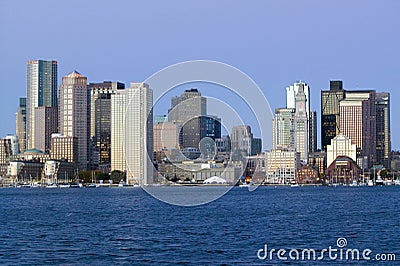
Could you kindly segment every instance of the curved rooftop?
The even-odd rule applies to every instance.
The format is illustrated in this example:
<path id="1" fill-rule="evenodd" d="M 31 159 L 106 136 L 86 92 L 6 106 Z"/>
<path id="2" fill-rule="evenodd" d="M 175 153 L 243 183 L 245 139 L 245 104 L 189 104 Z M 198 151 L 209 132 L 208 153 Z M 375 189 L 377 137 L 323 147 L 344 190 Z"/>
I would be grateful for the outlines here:
<path id="1" fill-rule="evenodd" d="M 31 149 L 25 150 L 26 151 L 22 154 L 43 154 L 45 153 L 41 150 L 37 149 L 33 148 L 35 149 Z"/>

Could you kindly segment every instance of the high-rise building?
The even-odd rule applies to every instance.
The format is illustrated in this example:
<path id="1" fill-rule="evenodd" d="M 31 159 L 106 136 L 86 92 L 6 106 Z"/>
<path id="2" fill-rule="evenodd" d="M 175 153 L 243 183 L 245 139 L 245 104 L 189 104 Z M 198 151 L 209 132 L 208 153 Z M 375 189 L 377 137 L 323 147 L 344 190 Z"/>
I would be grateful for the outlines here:
<path id="1" fill-rule="evenodd" d="M 58 107 L 53 107 L 41 106 L 35 108 L 35 126 L 34 130 L 35 134 L 35 144 L 36 148 L 45 152 L 48 153 L 50 149 L 51 143 L 51 135 L 58 132 Z"/>
<path id="2" fill-rule="evenodd" d="M 308 163 L 309 143 L 309 117 L 306 112 L 307 100 L 306 96 L 303 89 L 303 84 L 300 84 L 298 92 L 296 96 L 296 108 L 294 116 L 294 144 L 296 151 L 300 153 L 300 158 L 304 163 Z"/>
<path id="3" fill-rule="evenodd" d="M 390 94 L 387 92 L 376 93 L 376 154 L 376 160 L 377 164 L 382 164 L 385 168 L 390 168 L 391 139 L 390 126 Z"/>
<path id="4" fill-rule="evenodd" d="M 147 83 L 131 83 L 130 89 L 118 91 L 111 96 L 111 170 L 127 171 L 127 184 L 149 184 L 153 183 L 153 116 L 152 112 L 153 100 L 153 94 Z"/>
<path id="5" fill-rule="evenodd" d="M 330 90 L 325 90 L 321 91 L 321 141 L 322 149 L 326 151 L 327 145 L 329 145 L 331 141 L 339 132 L 339 119 L 340 115 L 339 104 L 340 101 L 345 98 L 345 92 L 342 81 L 330 81 Z"/>
<path id="6" fill-rule="evenodd" d="M 90 111 L 88 117 L 90 118 L 88 121 L 90 125 L 90 143 L 89 147 L 90 163 L 90 168 L 96 169 L 101 165 L 103 169 L 107 164 L 109 168 L 111 161 L 111 95 L 115 93 L 116 91 L 125 89 L 125 84 L 118 82 L 105 81 L 101 83 L 90 83 L 88 87 L 90 99 L 88 103 L 89 105 L 88 111 Z"/>
<path id="7" fill-rule="evenodd" d="M 295 108 L 279 108 L 275 110 L 275 115 L 273 119 L 273 149 L 277 149 L 279 147 L 294 148 L 294 116 Z"/>
<path id="8" fill-rule="evenodd" d="M 316 152 L 317 150 L 317 112 L 315 111 L 311 111 L 309 117 L 309 152 L 310 154 Z"/>
<path id="9" fill-rule="evenodd" d="M 166 148 L 169 149 L 178 149 L 179 147 L 179 141 L 178 137 L 179 131 L 177 125 L 171 122 L 160 122 L 156 124 L 155 123 L 153 128 L 154 140 L 154 151 L 161 151 Z"/>
<path id="10" fill-rule="evenodd" d="M 350 138 L 357 148 L 357 160 L 355 160 L 359 166 L 363 168 L 372 166 L 376 161 L 376 118 L 375 91 L 369 90 L 359 90 L 355 91 L 347 91 L 343 100 L 339 102 L 340 110 L 339 127 L 341 133 Z"/>
<path id="11" fill-rule="evenodd" d="M 11 140 L 7 138 L 0 138 L 0 176 L 3 176 L 7 174 L 7 170 L 10 160 L 11 156 L 13 155 L 12 150 Z"/>
<path id="12" fill-rule="evenodd" d="M 231 139 L 231 150 L 234 156 L 239 154 L 239 158 L 242 157 L 255 155 L 261 152 L 262 142 L 261 144 L 261 139 L 257 139 L 253 137 L 253 133 L 251 131 L 251 127 L 247 125 L 242 125 L 238 126 L 234 126 L 230 137 Z"/>
<path id="13" fill-rule="evenodd" d="M 127 101 L 128 90 L 119 90 L 115 92 L 117 93 L 111 95 L 111 171 L 117 170 L 122 172 L 126 171 L 125 148 L 125 120 Z"/>
<path id="14" fill-rule="evenodd" d="M 327 146 L 327 167 L 328 167 L 335 161 L 337 157 L 341 156 L 345 156 L 350 158 L 354 161 L 356 161 L 357 156 L 356 155 L 356 144 L 353 144 L 351 139 L 341 133 L 339 133 L 336 137 L 331 140 L 331 144 Z"/>
<path id="15" fill-rule="evenodd" d="M 19 145 L 19 152 L 23 153 L 26 149 L 26 98 L 20 98 L 19 101 L 19 106 L 16 115 L 16 134 L 18 139 Z"/>
<path id="16" fill-rule="evenodd" d="M 12 155 L 17 155 L 19 152 L 19 146 L 18 137 L 15 135 L 8 135 L 4 138 L 7 139 L 11 140 L 10 141 L 10 142 L 11 147 Z"/>
<path id="17" fill-rule="evenodd" d="M 298 93 L 301 86 L 302 86 L 306 99 L 306 105 L 305 107 L 307 115 L 311 114 L 310 113 L 310 87 L 305 82 L 299 81 L 300 82 L 296 82 L 292 85 L 286 88 L 286 108 L 293 109 L 297 108 L 296 107 L 296 96 Z"/>
<path id="18" fill-rule="evenodd" d="M 59 130 L 62 135 L 69 137 L 76 137 L 78 142 L 78 159 L 79 167 L 83 170 L 87 169 L 88 163 L 88 111 L 88 101 L 87 78 L 76 71 L 74 71 L 62 78 L 62 82 L 59 93 Z"/>
<path id="19" fill-rule="evenodd" d="M 78 161 L 78 139 L 77 137 L 69 136 L 65 136 L 61 134 L 57 133 L 51 135 L 51 146 L 50 155 L 51 159 L 60 161 L 64 161 L 73 163 Z"/>
<path id="20" fill-rule="evenodd" d="M 57 61 L 32 60 L 27 62 L 27 88 L 26 111 L 26 127 L 27 149 L 35 148 L 35 137 L 34 133 L 35 125 L 35 114 L 34 112 L 36 107 L 43 106 L 53 107 L 57 106 Z"/>
<path id="21" fill-rule="evenodd" d="M 168 121 L 176 124 L 181 127 L 180 136 L 180 143 L 182 148 L 193 147 L 198 148 L 199 143 L 201 139 L 201 127 L 202 129 L 201 117 L 206 116 L 207 114 L 207 99 L 201 96 L 201 93 L 196 89 L 185 90 L 185 91 L 180 97 L 176 96 L 171 99 L 171 107 L 168 113 Z"/>

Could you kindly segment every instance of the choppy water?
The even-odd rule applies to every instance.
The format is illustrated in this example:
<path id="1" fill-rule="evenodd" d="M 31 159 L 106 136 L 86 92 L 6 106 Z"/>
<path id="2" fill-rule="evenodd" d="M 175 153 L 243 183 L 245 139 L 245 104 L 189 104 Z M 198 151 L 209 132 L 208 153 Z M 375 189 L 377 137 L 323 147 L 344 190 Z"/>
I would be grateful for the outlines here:
<path id="1" fill-rule="evenodd" d="M 261 187 L 251 193 L 245 188 L 235 188 L 221 198 L 208 204 L 195 207 L 178 207 L 158 201 L 139 188 L 53 189 L 0 189 L 0 264 L 89 264 L 96 265 L 127 264 L 136 265 L 149 264 L 160 265 L 165 264 L 228 265 L 232 264 L 251 265 L 257 264 L 266 265 L 283 263 L 279 260 L 265 261 L 257 259 L 257 251 L 266 245 L 274 249 L 309 248 L 319 250 L 336 245 L 337 238 L 344 237 L 348 242 L 348 247 L 360 249 L 370 248 L 374 253 L 395 253 L 400 261 L 400 187 L 318 187 L 284 188 Z M 183 188 L 172 188 L 171 193 L 178 192 Z M 318 262 L 303 261 L 305 265 Z M 292 261 L 288 264 L 298 264 Z"/>

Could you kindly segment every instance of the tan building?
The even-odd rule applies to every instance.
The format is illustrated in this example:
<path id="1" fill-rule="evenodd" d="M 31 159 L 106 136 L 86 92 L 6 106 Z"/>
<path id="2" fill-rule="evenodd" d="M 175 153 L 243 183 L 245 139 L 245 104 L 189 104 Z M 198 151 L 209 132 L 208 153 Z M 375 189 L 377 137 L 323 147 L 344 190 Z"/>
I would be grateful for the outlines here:
<path id="1" fill-rule="evenodd" d="M 78 158 L 78 140 L 76 137 L 68 136 L 64 136 L 61 134 L 54 134 L 52 135 L 51 144 L 51 151 L 50 155 L 51 159 L 56 160 L 70 162 L 77 162 Z"/>
<path id="2" fill-rule="evenodd" d="M 78 156 L 77 161 L 81 170 L 87 169 L 88 163 L 88 120 L 87 122 L 88 114 L 88 99 L 87 78 L 76 71 L 74 71 L 62 78 L 62 83 L 59 89 L 59 130 L 62 135 L 69 137 L 76 137 L 78 142 Z"/>
<path id="3" fill-rule="evenodd" d="M 350 158 L 355 161 L 356 161 L 357 156 L 356 155 L 356 144 L 352 144 L 352 143 L 351 139 L 341 133 L 331 140 L 331 144 L 327 146 L 327 167 L 329 167 L 335 160 L 338 156 L 346 156 Z"/>
<path id="4" fill-rule="evenodd" d="M 51 143 L 51 134 L 58 132 L 58 107 L 53 107 L 41 106 L 35 108 L 35 113 L 34 117 L 35 121 L 35 129 L 34 127 L 35 132 L 34 136 L 35 140 L 35 148 L 43 151 L 47 153 L 49 152 Z"/>
<path id="5" fill-rule="evenodd" d="M 178 127 L 175 123 L 169 122 L 159 122 L 161 123 L 154 124 L 153 128 L 154 140 L 154 151 L 160 151 L 166 148 L 169 149 L 178 149 L 179 147 L 179 131 Z"/>
<path id="6" fill-rule="evenodd" d="M 266 182 L 274 184 L 290 184 L 295 182 L 296 170 L 300 168 L 300 153 L 295 151 L 294 149 L 277 149 L 266 152 L 267 164 L 267 173 Z"/>
<path id="7" fill-rule="evenodd" d="M 6 138 L 1 138 L 0 141 L 0 176 L 4 176 L 7 172 L 7 168 L 10 161 L 11 156 L 13 155 L 12 152 L 11 140 Z"/>

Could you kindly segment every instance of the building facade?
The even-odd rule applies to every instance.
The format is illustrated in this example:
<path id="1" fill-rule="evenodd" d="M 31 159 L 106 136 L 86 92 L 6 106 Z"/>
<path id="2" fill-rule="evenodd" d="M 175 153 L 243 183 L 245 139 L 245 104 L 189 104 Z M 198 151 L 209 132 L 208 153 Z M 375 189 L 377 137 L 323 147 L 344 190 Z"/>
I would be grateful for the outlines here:
<path id="1" fill-rule="evenodd" d="M 153 128 L 154 140 L 154 151 L 160 151 L 164 149 L 178 149 L 179 147 L 179 140 L 178 136 L 179 134 L 179 130 L 178 126 L 174 123 L 170 122 L 160 122 L 156 124 L 155 123 Z"/>
<path id="2" fill-rule="evenodd" d="M 32 60 L 27 62 L 27 88 L 26 111 L 26 127 L 27 149 L 35 148 L 35 108 L 40 106 L 57 107 L 57 77 L 58 65 L 57 61 Z"/>
<path id="3" fill-rule="evenodd" d="M 16 134 L 18 138 L 19 148 L 19 152 L 24 152 L 26 149 L 26 137 L 27 139 L 26 132 L 26 99 L 24 96 L 23 98 L 19 98 L 19 106 L 16 115 Z"/>
<path id="4" fill-rule="evenodd" d="M 78 142 L 78 157 L 79 169 L 86 170 L 88 166 L 88 101 L 87 78 L 76 71 L 74 71 L 62 78 L 62 82 L 59 93 L 59 130 L 62 135 L 69 137 L 76 137 Z"/>
<path id="5" fill-rule="evenodd" d="M 296 96 L 296 108 L 294 116 L 294 146 L 296 151 L 300 153 L 300 157 L 303 162 L 306 163 L 308 162 L 309 144 L 309 117 L 306 112 L 307 100 L 306 96 L 303 89 L 303 84 L 300 84 L 298 92 Z"/>
<path id="6" fill-rule="evenodd" d="M 266 159 L 267 171 L 266 182 L 272 184 L 288 184 L 295 183 L 296 177 L 296 170 L 300 168 L 301 163 L 300 157 L 300 153 L 293 149 L 275 149 L 277 150 L 266 151 Z"/>
<path id="7" fill-rule="evenodd" d="M 111 95 L 111 171 L 117 170 L 122 172 L 126 171 L 125 150 L 125 120 L 127 101 L 127 95 L 128 90 L 118 90 L 115 94 Z"/>
<path id="8" fill-rule="evenodd" d="M 389 169 L 390 167 L 391 141 L 391 137 L 390 112 L 390 93 L 386 92 L 376 93 L 376 160 L 377 164 L 380 164 Z"/>
<path id="9" fill-rule="evenodd" d="M 294 118 L 295 108 L 279 108 L 275 110 L 275 115 L 273 119 L 273 149 L 277 149 L 279 147 L 294 148 Z"/>
<path id="10" fill-rule="evenodd" d="M 355 161 L 356 161 L 357 157 L 357 148 L 356 144 L 353 144 L 351 139 L 341 133 L 331 140 L 331 144 L 327 146 L 327 167 L 328 167 L 335 161 L 338 156 L 345 156 L 350 158 Z"/>
<path id="11" fill-rule="evenodd" d="M 51 159 L 61 161 L 69 162 L 73 163 L 78 162 L 79 158 L 78 157 L 78 139 L 77 137 L 69 136 L 65 136 L 61 134 L 52 134 L 50 155 Z"/>
<path id="12" fill-rule="evenodd" d="M 35 108 L 35 130 L 34 128 L 35 134 L 35 144 L 36 148 L 45 152 L 48 153 L 50 149 L 51 143 L 51 135 L 58 132 L 58 109 L 59 108 L 55 107 L 40 106 Z"/>

